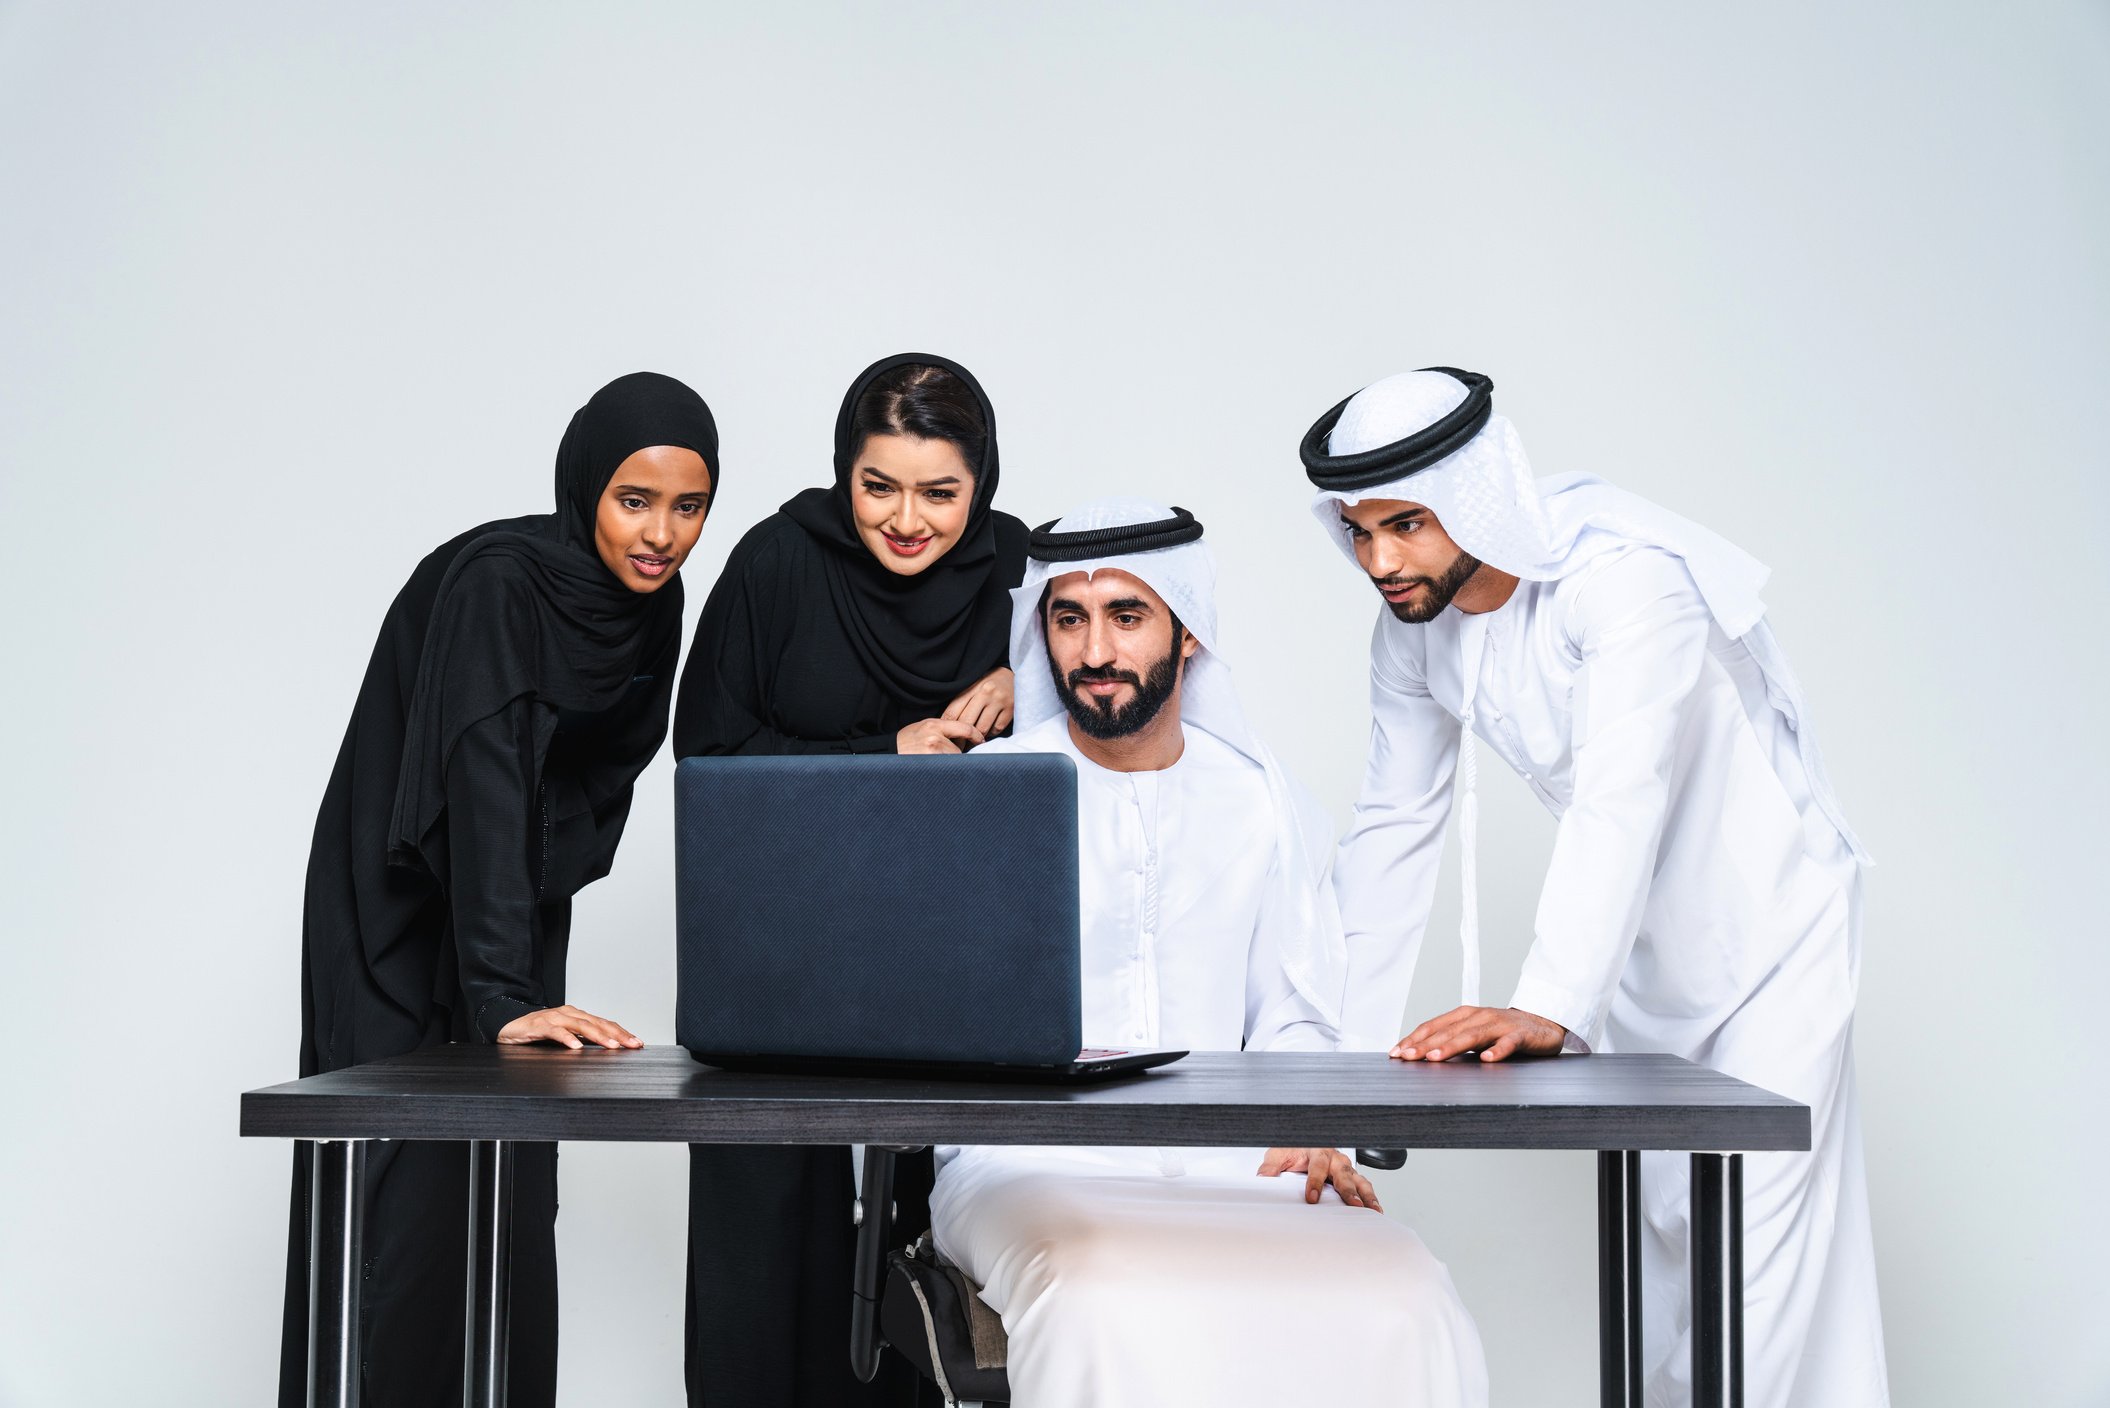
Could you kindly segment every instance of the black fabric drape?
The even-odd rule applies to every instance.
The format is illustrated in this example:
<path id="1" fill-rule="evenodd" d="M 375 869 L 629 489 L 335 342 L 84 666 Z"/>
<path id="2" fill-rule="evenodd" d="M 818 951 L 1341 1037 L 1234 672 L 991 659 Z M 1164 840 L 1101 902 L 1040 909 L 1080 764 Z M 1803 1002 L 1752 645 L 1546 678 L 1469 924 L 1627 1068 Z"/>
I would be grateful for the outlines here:
<path id="1" fill-rule="evenodd" d="M 517 1014 L 562 1003 L 572 894 L 608 871 L 627 816 L 633 783 L 664 739 L 680 628 L 679 580 L 648 594 L 631 593 L 607 571 L 592 542 L 595 505 L 618 465 L 637 449 L 670 443 L 695 450 L 719 479 L 715 424 L 700 397 L 672 378 L 640 373 L 611 382 L 574 416 L 557 454 L 555 513 L 483 524 L 441 546 L 419 564 L 386 613 L 316 819 L 303 906 L 301 1075 L 309 1075 L 449 1041 L 488 1040 Z M 458 1150 L 404 1142 L 369 1151 L 362 1366 L 369 1404 L 458 1403 L 467 1176 Z M 516 1200 L 512 1398 L 517 1405 L 551 1404 L 555 1396 L 555 1149 L 524 1149 Z M 305 1159 L 295 1157 L 280 1403 L 304 1402 L 307 1328 Z"/>
<path id="2" fill-rule="evenodd" d="M 676 756 L 893 751 L 899 728 L 940 712 L 959 692 L 1007 660 L 1011 589 L 1024 577 L 1026 532 L 1023 523 L 990 507 L 998 475 L 994 420 L 985 396 L 964 369 L 936 357 L 909 355 L 876 363 L 852 386 L 837 426 L 836 485 L 805 492 L 749 532 L 731 554 L 700 616 L 677 698 L 674 734 Z M 940 1401 L 906 1362 L 889 1351 L 873 1384 L 858 1384 L 848 1365 L 854 1174 L 846 1147 L 691 1147 L 686 1379 L 690 1404 L 719 1408 L 892 1408 Z M 858 446 L 846 444 L 854 402 L 874 377 L 906 362 L 944 366 L 976 390 L 991 430 L 966 533 L 946 557 L 912 578 L 887 572 L 857 537 L 849 517 L 849 475 Z M 897 1178 L 898 1229 L 905 1241 L 928 1226 L 932 1163 L 928 1152 L 900 1157 Z"/>
<path id="3" fill-rule="evenodd" d="M 778 512 L 754 526 L 732 550 L 698 617 L 674 712 L 675 756 L 893 752 L 899 728 L 939 714 L 959 690 L 905 693 L 869 668 L 831 588 L 834 549 L 816 541 L 790 517 Z M 994 513 L 997 552 L 989 588 L 1004 596 L 1023 579 L 1026 531 L 1016 518 Z M 962 667 L 969 685 L 1006 661 L 1008 640 L 989 642 Z"/>

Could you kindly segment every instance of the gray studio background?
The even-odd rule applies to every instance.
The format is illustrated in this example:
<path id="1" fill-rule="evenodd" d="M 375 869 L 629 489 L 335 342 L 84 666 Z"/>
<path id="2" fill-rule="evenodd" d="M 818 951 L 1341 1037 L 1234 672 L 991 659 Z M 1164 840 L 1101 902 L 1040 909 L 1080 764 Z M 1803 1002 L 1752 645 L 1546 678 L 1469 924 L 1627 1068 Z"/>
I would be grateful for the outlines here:
<path id="1" fill-rule="evenodd" d="M 2110 380 L 2110 14 L 2099 4 L 1828 6 L 922 6 L 95 6 L 0 3 L 0 737 L 0 1008 L 0 1401 L 10 1405 L 263 1403 L 274 1379 L 285 1244 L 288 1150 L 235 1138 L 237 1093 L 294 1072 L 300 883 L 312 817 L 384 606 L 422 553 L 473 522 L 547 507 L 553 447 L 572 409 L 613 374 L 659 368 L 699 387 L 721 418 L 726 491 L 687 573 L 693 611 L 738 533 L 827 470 L 832 418 L 847 379 L 879 354 L 927 348 L 972 365 L 999 408 L 1007 507 L 1034 522 L 1100 492 L 1143 490 L 1197 509 L 1223 563 L 1222 615 L 1249 706 L 1291 765 L 1345 818 L 1362 760 L 1365 638 L 1376 604 L 1308 520 L 1295 441 L 1320 409 L 1378 375 L 1439 361 L 1488 370 L 1541 471 L 1593 469 L 1715 526 L 1774 564 L 1773 618 L 1811 694 L 1842 798 L 1874 853 L 1859 1048 L 1890 1357 L 1899 1405 L 2110 1403 L 2102 1076 L 2103 923 L 2105 386 Z M 1595 1402 L 1591 1158 L 1428 1153 L 1383 1188 L 1448 1263 L 1484 1329 L 1499 1405 Z M 679 1148 L 569 1145 L 563 1153 L 563 1396 L 570 1404 L 677 1402 L 686 1155 Z M 670 768 L 647 774 L 615 873 L 579 903 L 571 993 L 657 1042 L 671 1040 Z M 1523 952 L 1552 825 L 1513 777 L 1492 774 L 1483 836 L 1490 992 L 1504 993 Z M 1413 998 L 1421 1015 L 1455 1000 L 1453 863 Z"/>

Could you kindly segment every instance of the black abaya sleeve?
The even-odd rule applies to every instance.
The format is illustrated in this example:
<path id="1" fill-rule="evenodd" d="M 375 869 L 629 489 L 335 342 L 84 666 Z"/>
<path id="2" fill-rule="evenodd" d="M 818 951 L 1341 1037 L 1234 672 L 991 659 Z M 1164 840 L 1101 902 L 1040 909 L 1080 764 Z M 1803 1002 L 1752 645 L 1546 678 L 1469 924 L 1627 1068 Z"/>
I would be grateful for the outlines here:
<path id="1" fill-rule="evenodd" d="M 459 740 L 447 766 L 448 881 L 446 887 L 461 993 L 474 1031 L 489 1042 L 513 1019 L 549 1005 L 536 974 L 535 925 L 538 881 L 530 826 L 547 826 L 538 791 L 539 762 L 554 726 L 554 710 L 524 698 L 467 729 Z"/>

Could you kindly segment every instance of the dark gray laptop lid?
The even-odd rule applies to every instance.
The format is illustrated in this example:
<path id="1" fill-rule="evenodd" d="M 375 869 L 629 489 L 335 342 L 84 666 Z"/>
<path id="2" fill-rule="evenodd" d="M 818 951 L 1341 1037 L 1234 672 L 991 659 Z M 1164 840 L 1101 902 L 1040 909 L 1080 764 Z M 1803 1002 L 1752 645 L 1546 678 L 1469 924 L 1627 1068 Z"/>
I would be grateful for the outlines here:
<path id="1" fill-rule="evenodd" d="M 1007 754 L 977 758 L 872 756 L 693 758 L 681 761 L 676 772 L 678 1042 L 699 1054 L 1050 1064 L 1073 1062 L 1081 1044 L 1076 783 L 1071 761 L 1055 754 Z"/>

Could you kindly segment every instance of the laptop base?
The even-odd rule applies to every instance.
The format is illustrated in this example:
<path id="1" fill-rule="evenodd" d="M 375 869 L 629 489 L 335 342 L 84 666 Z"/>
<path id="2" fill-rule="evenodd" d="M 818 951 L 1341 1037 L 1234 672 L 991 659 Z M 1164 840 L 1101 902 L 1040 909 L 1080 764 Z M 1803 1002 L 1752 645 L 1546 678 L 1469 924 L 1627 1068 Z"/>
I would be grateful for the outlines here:
<path id="1" fill-rule="evenodd" d="M 837 1057 L 783 1056 L 742 1053 L 710 1053 L 691 1050 L 691 1055 L 699 1062 L 730 1071 L 811 1076 L 841 1076 L 997 1083 L 1085 1083 L 1130 1075 L 1174 1062 L 1189 1053 L 1183 1050 L 1091 1054 L 1071 1063 L 1048 1065 Z"/>

